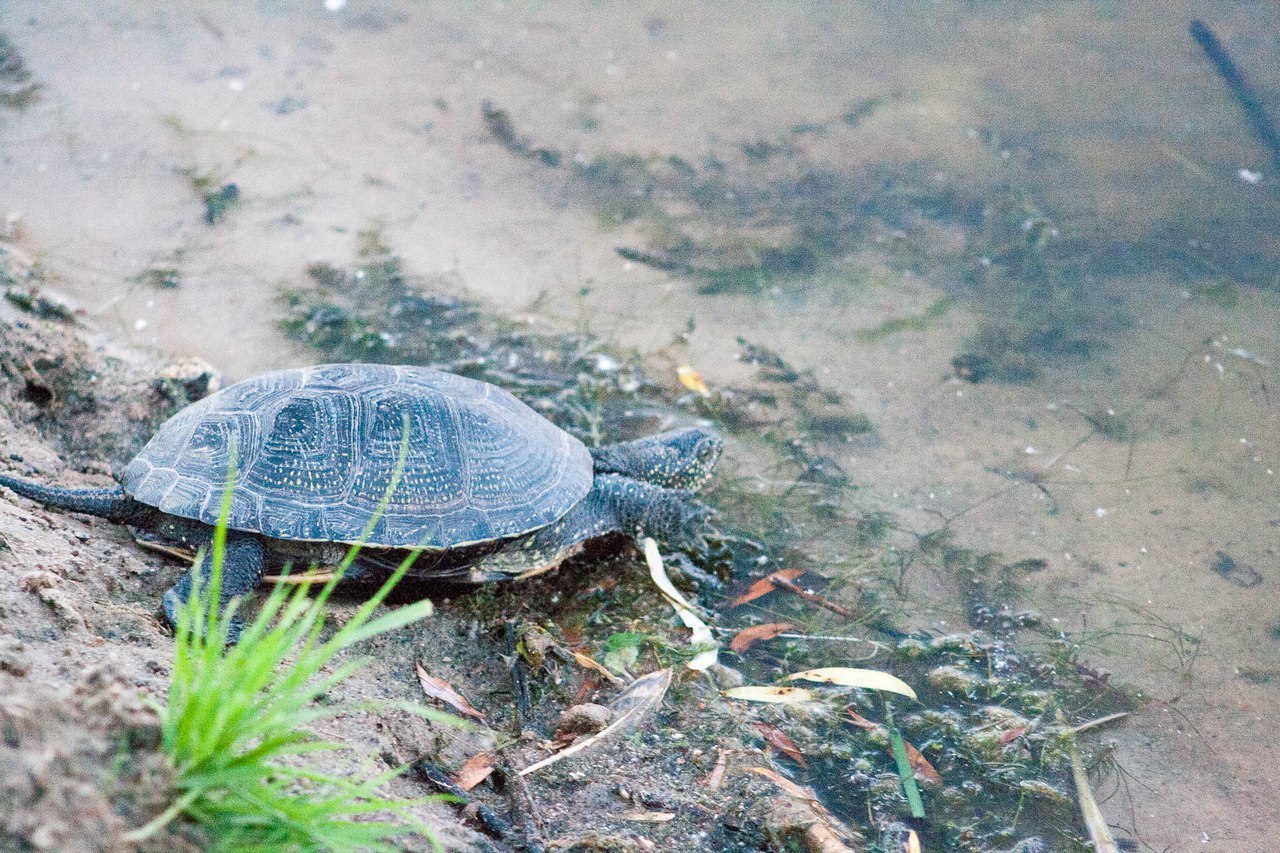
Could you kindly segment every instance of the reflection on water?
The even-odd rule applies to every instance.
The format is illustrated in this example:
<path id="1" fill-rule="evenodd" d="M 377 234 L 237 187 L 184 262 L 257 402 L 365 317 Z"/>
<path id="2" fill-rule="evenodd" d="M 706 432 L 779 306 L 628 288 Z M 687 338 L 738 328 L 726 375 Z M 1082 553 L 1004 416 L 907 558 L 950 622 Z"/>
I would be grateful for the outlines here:
<path id="1" fill-rule="evenodd" d="M 286 339 L 276 321 L 302 316 L 277 298 L 313 264 L 347 265 L 373 228 L 409 269 L 496 305 L 500 314 L 640 348 L 653 371 L 694 363 L 713 391 L 684 405 L 734 431 L 722 500 L 737 529 L 768 544 L 774 557 L 813 569 L 876 613 L 915 643 L 979 627 L 1010 639 L 1020 665 L 1064 652 L 1076 688 L 1089 678 L 1121 687 L 1137 713 L 1105 731 L 1118 772 L 1101 776 L 1105 813 L 1130 837 L 1158 849 L 1232 849 L 1275 832 L 1276 754 L 1269 723 L 1280 710 L 1276 543 L 1280 519 L 1276 365 L 1280 363 L 1280 177 L 1238 101 L 1187 29 L 1201 15 L 1267 107 L 1278 102 L 1277 11 L 1252 4 L 997 4 L 863 4 L 827 9 L 762 4 L 734 15 L 672 3 L 428 9 L 415 4 L 259 4 L 248 11 L 134 3 L 14 3 L 0 8 L 0 29 L 22 53 L 40 92 L 0 112 L 6 239 L 40 260 L 104 327 L 133 342 L 206 357 L 234 376 L 314 358 L 315 339 Z M 880 758 L 856 748 L 821 765 L 831 800 L 851 820 L 863 820 Z M 367 315 L 313 327 L 382 358 L 405 357 Z M 794 657 L 842 653 L 792 640 L 780 661 L 761 651 L 750 664 L 764 674 Z M 992 810 L 1050 809 L 1051 795 L 1003 792 Z M 946 687 L 935 685 L 930 707 L 947 714 Z M 773 621 L 765 607 L 733 618 Z"/>

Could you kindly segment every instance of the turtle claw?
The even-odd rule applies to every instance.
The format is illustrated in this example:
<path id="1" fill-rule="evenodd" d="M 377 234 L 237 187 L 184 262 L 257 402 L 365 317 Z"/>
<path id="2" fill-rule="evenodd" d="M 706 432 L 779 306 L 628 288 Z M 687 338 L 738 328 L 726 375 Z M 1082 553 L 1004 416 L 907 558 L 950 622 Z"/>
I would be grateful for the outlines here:
<path id="1" fill-rule="evenodd" d="M 222 565 L 222 580 L 218 605 L 220 615 L 233 598 L 248 595 L 258 586 L 263 573 L 263 547 L 260 538 L 255 535 L 236 531 L 228 531 Z M 176 629 L 180 612 L 187 607 L 192 591 L 194 574 L 199 573 L 202 596 L 206 595 L 210 579 L 209 561 L 205 559 L 175 583 L 163 596 L 163 609 L 168 622 Z M 235 644 L 243 632 L 244 622 L 238 617 L 232 617 L 227 627 L 227 645 Z M 192 630 L 203 632 L 204 624 L 192 625 Z M 202 601 L 201 613 L 207 613 L 206 606 Z"/>
<path id="2" fill-rule="evenodd" d="M 711 521 L 718 513 L 709 506 L 698 501 L 690 500 L 686 505 L 681 527 L 684 540 L 687 544 L 699 550 L 705 549 L 708 545 L 707 535 L 712 531 Z"/>
<path id="3" fill-rule="evenodd" d="M 191 576 L 186 575 L 165 593 L 162 600 L 164 616 L 175 632 L 179 626 L 179 613 L 187 607 L 191 586 Z M 237 643 L 244 630 L 244 621 L 238 616 L 233 616 L 227 627 L 226 645 L 230 646 Z M 201 619 L 197 619 L 196 624 L 192 626 L 192 630 L 203 634 L 206 626 Z"/>

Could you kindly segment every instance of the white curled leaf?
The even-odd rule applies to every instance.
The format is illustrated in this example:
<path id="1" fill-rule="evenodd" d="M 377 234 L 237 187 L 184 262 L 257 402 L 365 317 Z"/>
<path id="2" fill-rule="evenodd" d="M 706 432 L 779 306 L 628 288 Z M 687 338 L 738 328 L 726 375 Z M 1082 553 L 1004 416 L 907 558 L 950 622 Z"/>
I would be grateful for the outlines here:
<path id="1" fill-rule="evenodd" d="M 647 536 L 644 540 L 644 552 L 652 580 L 676 611 L 681 620 L 691 631 L 690 644 L 696 646 L 706 646 L 704 650 L 699 652 L 688 662 L 687 667 L 695 671 L 703 671 L 718 662 L 718 645 L 712 636 L 711 629 L 698 613 L 696 608 L 678 591 L 667 575 L 656 542 Z"/>

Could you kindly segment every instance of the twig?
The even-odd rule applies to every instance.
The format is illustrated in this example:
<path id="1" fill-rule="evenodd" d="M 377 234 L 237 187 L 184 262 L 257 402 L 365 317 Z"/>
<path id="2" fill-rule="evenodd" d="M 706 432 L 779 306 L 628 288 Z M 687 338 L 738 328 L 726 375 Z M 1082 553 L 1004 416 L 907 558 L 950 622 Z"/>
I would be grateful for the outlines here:
<path id="1" fill-rule="evenodd" d="M 1241 73 L 1230 55 L 1214 33 L 1204 22 L 1197 19 L 1189 24 L 1189 34 L 1204 52 L 1244 113 L 1249 125 L 1271 156 L 1275 168 L 1280 172 L 1280 136 L 1257 95 Z"/>
<path id="2" fill-rule="evenodd" d="M 1073 738 L 1069 752 L 1069 756 L 1079 804 L 1095 853 L 1119 853 L 1118 847 L 1094 798 L 1080 751 Z"/>
<path id="3" fill-rule="evenodd" d="M 1101 726 L 1128 716 L 1128 712 L 1117 712 L 1112 714 L 1084 722 L 1076 726 L 1066 729 L 1065 732 L 1074 735 L 1089 729 Z"/>
<path id="4" fill-rule="evenodd" d="M 851 609 L 836 603 L 805 589 L 792 581 L 776 575 L 770 575 L 769 579 L 771 583 L 780 588 L 802 597 L 832 612 L 849 619 L 857 618 L 856 612 Z"/>

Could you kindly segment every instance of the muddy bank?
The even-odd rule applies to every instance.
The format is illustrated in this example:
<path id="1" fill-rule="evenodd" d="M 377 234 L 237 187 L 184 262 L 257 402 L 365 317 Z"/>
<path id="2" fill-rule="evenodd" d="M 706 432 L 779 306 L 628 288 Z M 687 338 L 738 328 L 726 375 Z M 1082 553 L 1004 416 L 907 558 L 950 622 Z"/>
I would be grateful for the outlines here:
<path id="1" fill-rule="evenodd" d="M 156 611 L 161 595 L 183 567 L 138 547 L 125 529 L 97 519 L 57 513 L 12 496 L 0 503 L 0 666 L 6 674 L 5 724 L 16 734 L 4 755 L 5 784 L 16 792 L 2 830 L 16 849 L 127 849 L 121 837 L 166 807 L 167 768 L 146 697 L 163 702 L 174 640 Z M 489 730 L 465 733 L 399 712 L 350 711 L 327 723 L 319 734 L 355 748 L 325 760 L 335 769 L 431 762 L 455 772 L 466 758 L 491 750 L 508 766 L 523 767 L 542 757 L 564 709 L 587 701 L 608 702 L 619 689 L 562 659 L 519 658 L 528 680 L 525 714 L 517 724 L 511 664 L 518 653 L 507 637 L 514 626 L 523 634 L 545 621 L 559 644 L 567 632 L 594 621 L 667 632 L 672 613 L 655 591 L 644 591 L 641 571 L 625 548 L 612 547 L 547 580 L 447 598 L 437 590 L 405 588 L 404 598 L 430 593 L 440 601 L 436 618 L 368 645 L 369 663 L 331 701 L 355 704 L 365 700 L 423 701 L 413 670 L 419 662 L 452 684 L 488 715 Z M 770 785 L 744 768 L 767 762 L 757 747 L 744 742 L 737 721 L 709 681 L 680 676 L 658 715 L 631 737 L 528 780 L 524 820 L 541 842 L 567 849 L 648 849 L 653 841 L 693 849 L 757 849 L 764 843 Z M 42 480 L 80 486 L 110 484 L 107 469 L 136 452 L 151 430 L 189 395 L 200 395 L 217 380 L 202 374 L 195 385 L 174 382 L 179 366 L 107 346 L 68 313 L 18 297 L 0 306 L 0 419 L 6 470 Z M 485 839 L 443 805 L 424 806 L 419 814 L 451 849 L 510 849 L 510 840 Z M 200 832 L 180 822 L 146 849 L 181 849 Z M 512 813 L 513 786 L 500 793 L 490 782 L 474 793 L 498 813 Z M 410 772 L 392 783 L 392 793 L 413 798 L 432 791 Z M 361 600 L 357 589 L 334 609 L 337 622 Z M 720 760 L 723 783 L 714 791 L 701 783 Z M 106 708 L 87 721 L 85 708 Z M 18 786 L 27 778 L 40 779 L 34 788 Z M 15 294 L 34 295 L 26 283 Z"/>

